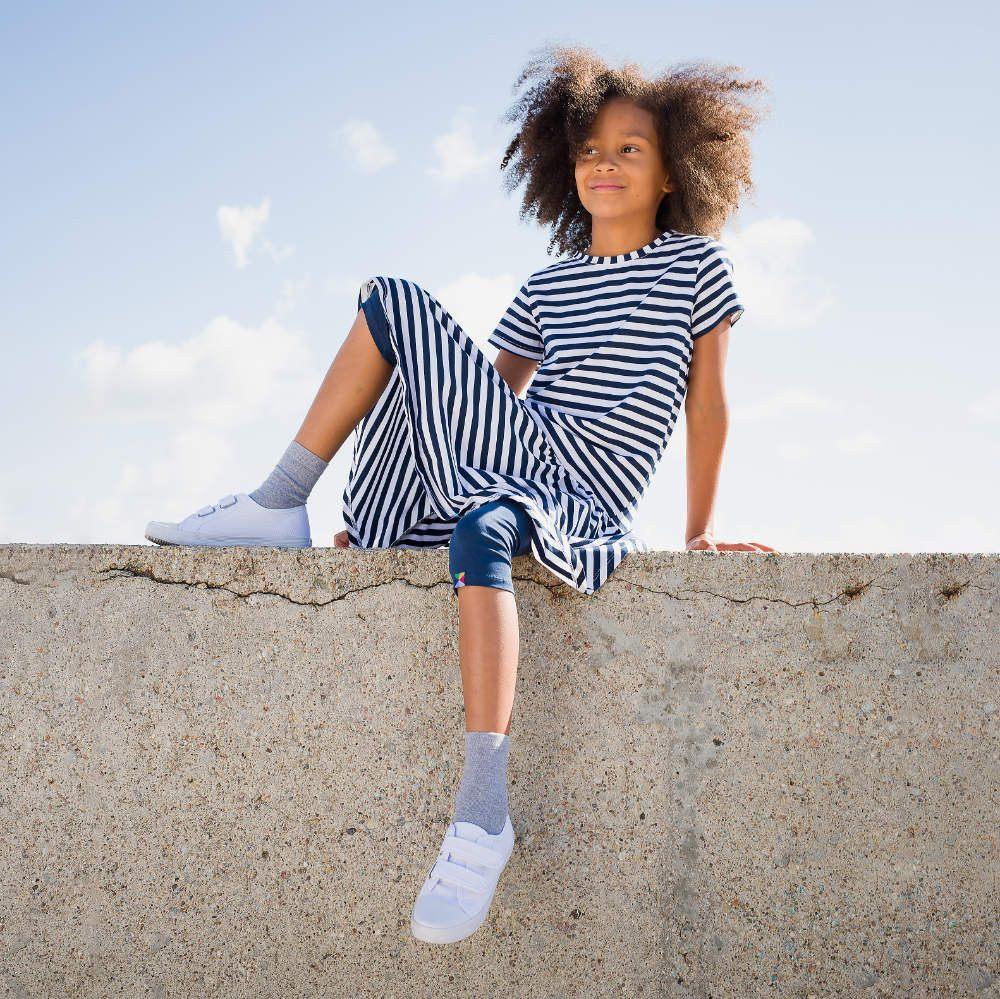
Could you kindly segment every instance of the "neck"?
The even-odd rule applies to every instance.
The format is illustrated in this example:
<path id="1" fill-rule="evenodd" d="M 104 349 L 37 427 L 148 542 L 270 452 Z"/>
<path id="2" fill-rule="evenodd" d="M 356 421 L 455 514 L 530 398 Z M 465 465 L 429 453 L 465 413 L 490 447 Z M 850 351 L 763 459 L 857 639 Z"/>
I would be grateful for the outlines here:
<path id="1" fill-rule="evenodd" d="M 647 245 L 660 233 L 654 222 L 648 220 L 638 223 L 632 220 L 603 220 L 593 219 L 592 224 L 591 246 L 585 251 L 590 256 L 613 256 L 628 253 Z"/>

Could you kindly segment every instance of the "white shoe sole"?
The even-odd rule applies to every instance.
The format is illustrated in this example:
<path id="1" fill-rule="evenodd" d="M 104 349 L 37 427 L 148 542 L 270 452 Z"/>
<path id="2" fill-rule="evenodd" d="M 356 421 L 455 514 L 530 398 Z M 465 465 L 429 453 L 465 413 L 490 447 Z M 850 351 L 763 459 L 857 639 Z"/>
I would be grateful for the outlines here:
<path id="1" fill-rule="evenodd" d="M 459 942 L 471 935 L 484 923 L 489 911 L 495 891 L 491 893 L 489 901 L 481 913 L 472 917 L 466 922 L 449 927 L 428 926 L 418 922 L 411 917 L 411 931 L 413 936 L 422 942 L 443 944 Z"/>
<path id="2" fill-rule="evenodd" d="M 230 546 L 255 547 L 300 548 L 312 547 L 311 539 L 295 539 L 276 541 L 272 539 L 256 537 L 215 537 L 203 535 L 190 535 L 176 530 L 174 525 L 168 523 L 152 522 L 147 526 L 144 536 L 147 540 L 160 545 L 225 547 Z"/>

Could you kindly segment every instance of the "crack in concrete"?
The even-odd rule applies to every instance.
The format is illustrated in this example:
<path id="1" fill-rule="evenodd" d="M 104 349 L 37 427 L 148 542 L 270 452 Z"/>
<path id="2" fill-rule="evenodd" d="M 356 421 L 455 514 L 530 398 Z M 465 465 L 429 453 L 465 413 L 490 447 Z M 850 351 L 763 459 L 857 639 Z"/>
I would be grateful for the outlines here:
<path id="1" fill-rule="evenodd" d="M 14 583 L 24 585 L 30 585 L 30 580 L 19 578 L 12 574 L 2 570 L 0 570 L 0 579 L 2 579 Z"/>
<path id="2" fill-rule="evenodd" d="M 299 600 L 279 591 L 271 590 L 260 590 L 242 591 L 234 589 L 229 585 L 235 581 L 235 576 L 222 583 L 215 583 L 203 580 L 192 582 L 185 580 L 169 579 L 155 575 L 152 570 L 145 570 L 127 566 L 109 566 L 98 571 L 110 579 L 122 577 L 143 578 L 165 585 L 177 585 L 195 589 L 205 589 L 222 590 L 242 599 L 257 595 L 273 595 L 295 605 L 320 608 L 354 594 L 380 587 L 399 580 L 409 586 L 422 589 L 430 589 L 440 586 L 451 586 L 451 581 L 439 581 L 428 584 L 417 583 L 405 577 L 391 577 L 369 585 L 352 588 L 325 600 Z"/>
<path id="3" fill-rule="evenodd" d="M 97 570 L 107 578 L 129 577 L 142 578 L 165 585 L 177 585 L 189 588 L 222 590 L 242 599 L 254 596 L 276 596 L 294 605 L 320 608 L 355 594 L 375 589 L 398 581 L 415 588 L 426 590 L 442 586 L 454 586 L 449 579 L 427 584 L 417 583 L 406 577 L 395 576 L 370 584 L 349 589 L 340 594 L 324 600 L 300 600 L 276 590 L 256 590 L 244 591 L 232 588 L 236 575 L 221 583 L 172 579 L 156 575 L 153 570 L 117 565 Z M 859 584 L 853 584 L 826 598 L 812 597 L 797 602 L 779 597 L 752 594 L 744 597 L 740 597 L 705 589 L 688 589 L 675 591 L 649 586 L 623 575 L 613 574 L 608 580 L 625 583 L 642 591 L 667 596 L 679 601 L 691 599 L 682 593 L 710 595 L 734 603 L 741 604 L 757 601 L 782 604 L 794 608 L 805 606 L 821 607 L 841 599 L 854 599 L 873 586 L 877 577 Z M 514 581 L 536 584 L 551 592 L 570 592 L 573 588 L 562 582 L 548 583 L 526 576 L 514 575 Z M 0 578 L 13 578 L 1 573 Z M 13 579 L 26 584 L 26 580 Z"/>
<path id="4" fill-rule="evenodd" d="M 512 580 L 522 582 L 534 584 L 546 589 L 553 594 L 562 591 L 569 591 L 578 592 L 563 582 L 547 583 L 529 576 L 512 575 Z"/>
<path id="5" fill-rule="evenodd" d="M 678 601 L 686 601 L 688 597 L 680 596 L 679 593 L 707 594 L 732 602 L 741 604 L 756 601 L 772 603 L 779 603 L 795 608 L 808 605 L 815 607 L 823 606 L 843 598 L 854 599 L 874 585 L 878 576 L 866 582 L 849 586 L 827 598 L 812 597 L 799 601 L 794 601 L 779 597 L 758 595 L 752 594 L 745 597 L 739 597 L 704 589 L 687 589 L 677 592 L 648 586 L 627 577 L 621 577 L 621 581 L 627 582 L 639 589 L 649 592 L 667 595 Z"/>

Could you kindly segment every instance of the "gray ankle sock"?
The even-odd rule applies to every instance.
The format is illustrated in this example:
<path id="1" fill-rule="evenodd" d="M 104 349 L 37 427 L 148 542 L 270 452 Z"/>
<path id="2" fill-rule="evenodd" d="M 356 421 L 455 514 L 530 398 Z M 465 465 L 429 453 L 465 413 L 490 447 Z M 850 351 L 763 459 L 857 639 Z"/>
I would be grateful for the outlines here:
<path id="1" fill-rule="evenodd" d="M 502 732 L 465 732 L 466 752 L 462 776 L 458 791 L 453 821 L 465 821 L 475 823 L 494 835 L 502 831 L 508 814 L 507 767 L 509 748 L 509 737 Z"/>
<path id="2" fill-rule="evenodd" d="M 314 485 L 327 466 L 327 462 L 293 439 L 276 466 L 265 481 L 248 496 L 262 506 L 273 509 L 284 509 L 305 504 Z"/>

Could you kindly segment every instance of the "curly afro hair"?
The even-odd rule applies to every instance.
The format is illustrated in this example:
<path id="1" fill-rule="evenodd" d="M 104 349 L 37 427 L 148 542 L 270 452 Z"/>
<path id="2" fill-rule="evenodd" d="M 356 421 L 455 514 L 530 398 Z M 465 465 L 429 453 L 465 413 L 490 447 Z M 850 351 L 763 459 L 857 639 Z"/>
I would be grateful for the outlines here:
<path id="1" fill-rule="evenodd" d="M 532 55 L 513 88 L 514 93 L 528 80 L 535 81 L 502 117 L 519 128 L 507 148 L 500 166 L 507 194 L 527 179 L 519 219 L 531 217 L 553 229 L 548 248 L 567 255 L 585 252 L 591 237 L 590 215 L 579 198 L 575 178 L 575 155 L 585 140 L 599 109 L 609 98 L 624 97 L 653 114 L 661 153 L 676 188 L 661 200 L 655 221 L 658 231 L 671 230 L 719 238 L 725 221 L 738 209 L 741 191 L 753 191 L 749 134 L 763 114 L 746 101 L 744 96 L 768 91 L 764 81 L 737 78 L 740 67 L 699 61 L 680 64 L 649 80 L 634 63 L 613 70 L 594 53 L 581 47 L 553 46 Z"/>

